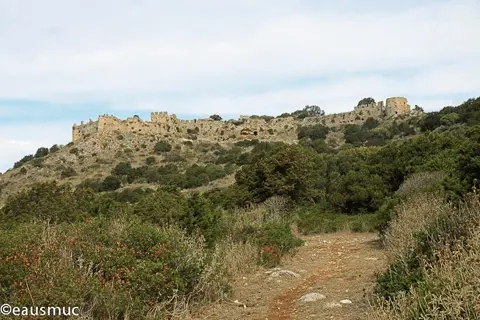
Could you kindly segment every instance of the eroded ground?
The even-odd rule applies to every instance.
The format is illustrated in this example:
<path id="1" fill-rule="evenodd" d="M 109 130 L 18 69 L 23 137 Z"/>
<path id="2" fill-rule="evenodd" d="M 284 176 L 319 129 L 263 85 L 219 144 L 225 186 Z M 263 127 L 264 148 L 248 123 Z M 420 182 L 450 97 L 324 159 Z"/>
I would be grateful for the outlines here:
<path id="1" fill-rule="evenodd" d="M 374 284 L 375 273 L 382 268 L 384 261 L 384 256 L 379 246 L 379 242 L 375 234 L 367 233 L 337 233 L 302 237 L 306 242 L 305 246 L 301 247 L 296 255 L 284 261 L 279 269 L 291 271 L 299 276 L 284 274 L 274 278 L 264 270 L 260 270 L 250 275 L 244 275 L 235 280 L 232 301 L 204 309 L 196 319 L 259 319 L 263 320 L 290 319 L 367 319 L 365 313 L 368 309 L 365 294 L 371 292 Z M 311 302 L 301 302 L 300 297 L 311 293 L 318 293 L 326 298 Z"/>

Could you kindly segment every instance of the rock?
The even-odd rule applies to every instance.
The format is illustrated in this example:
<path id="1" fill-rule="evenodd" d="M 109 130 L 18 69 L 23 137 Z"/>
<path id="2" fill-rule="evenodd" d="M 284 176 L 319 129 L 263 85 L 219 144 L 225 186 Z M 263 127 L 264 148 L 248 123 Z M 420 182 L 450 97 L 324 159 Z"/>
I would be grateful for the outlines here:
<path id="1" fill-rule="evenodd" d="M 334 301 L 332 302 L 330 302 L 325 305 L 326 308 L 334 308 L 341 307 L 343 306 L 339 303 Z"/>
<path id="2" fill-rule="evenodd" d="M 265 271 L 265 274 L 270 274 L 276 271 L 281 271 L 281 268 L 277 268 L 279 267 L 275 268 L 272 270 Z"/>
<path id="3" fill-rule="evenodd" d="M 303 296 L 299 299 L 302 302 L 313 302 L 325 299 L 326 297 L 325 295 L 317 293 L 310 293 Z"/>
<path id="4" fill-rule="evenodd" d="M 374 258 L 365 258 L 365 260 L 369 260 L 376 261 L 380 259 L 378 258 L 372 257 Z"/>
<path id="5" fill-rule="evenodd" d="M 300 275 L 294 272 L 287 270 L 277 270 L 279 271 L 274 271 L 270 273 L 270 275 L 268 279 L 268 281 L 270 281 L 274 278 L 277 278 L 281 276 L 288 276 L 298 278 L 300 277 Z"/>
<path id="6" fill-rule="evenodd" d="M 341 300 L 340 303 L 343 304 L 352 304 L 352 301 L 347 299 L 345 300 Z"/>

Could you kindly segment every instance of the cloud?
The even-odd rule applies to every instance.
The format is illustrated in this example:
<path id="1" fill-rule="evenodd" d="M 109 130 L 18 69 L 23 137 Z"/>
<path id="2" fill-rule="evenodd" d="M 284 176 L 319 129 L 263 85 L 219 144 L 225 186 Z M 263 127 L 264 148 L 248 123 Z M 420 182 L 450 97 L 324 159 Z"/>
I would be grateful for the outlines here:
<path id="1" fill-rule="evenodd" d="M 26 31 L 17 31 L 22 37 L 7 37 L 7 43 L 18 50 L 0 52 L 0 71 L 8 76 L 0 84 L 0 96 L 56 99 L 129 94 L 137 94 L 154 92 L 218 90 L 244 86 L 249 83 L 266 83 L 280 79 L 293 79 L 309 77 L 322 77 L 332 79 L 362 72 L 383 72 L 400 73 L 404 70 L 417 69 L 423 72 L 466 59 L 474 64 L 465 70 L 471 77 L 479 66 L 480 43 L 472 40 L 480 26 L 480 4 L 475 1 L 447 1 L 423 2 L 393 13 L 380 4 L 376 10 L 370 1 L 371 11 L 339 11 L 343 7 L 327 5 L 325 1 L 315 7 L 309 1 L 299 1 L 297 6 L 285 1 L 272 6 L 273 2 L 227 1 L 229 5 L 219 1 L 207 1 L 205 6 L 193 5 L 194 1 L 179 1 L 177 5 L 164 1 L 141 1 L 136 4 L 129 1 L 103 2 L 90 7 L 86 1 L 80 6 L 78 1 L 70 8 L 58 1 L 48 0 L 39 4 L 32 1 L 33 9 L 28 10 L 20 4 L 10 6 L 11 22 L 3 34 L 26 25 Z M 35 11 L 35 15 L 20 17 L 21 10 Z M 57 31 L 55 36 L 50 35 L 52 24 Z M 45 43 L 33 38 L 37 34 Z M 353 3 L 345 0 L 344 7 Z"/>

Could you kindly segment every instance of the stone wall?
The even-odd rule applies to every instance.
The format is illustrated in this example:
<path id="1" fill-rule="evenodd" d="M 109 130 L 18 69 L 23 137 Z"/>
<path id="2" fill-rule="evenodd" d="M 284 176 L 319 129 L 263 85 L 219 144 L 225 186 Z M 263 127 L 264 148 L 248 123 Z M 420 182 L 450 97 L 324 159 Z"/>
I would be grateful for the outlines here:
<path id="1" fill-rule="evenodd" d="M 72 141 L 75 142 L 76 140 L 84 138 L 97 134 L 99 130 L 98 125 L 98 121 L 93 121 L 91 120 L 86 124 L 82 121 L 80 125 L 78 125 L 74 124 L 72 130 Z"/>
<path id="2" fill-rule="evenodd" d="M 409 114 L 411 109 L 410 110 L 410 105 L 408 105 L 407 99 L 403 97 L 391 97 L 393 98 L 388 98 L 386 101 L 386 117 L 388 118 L 392 118 L 401 115 Z"/>
<path id="3" fill-rule="evenodd" d="M 264 140 L 270 140 L 293 141 L 297 139 L 297 130 L 299 125 L 308 125 L 321 124 L 326 126 L 333 127 L 349 124 L 362 124 L 370 117 L 377 119 L 384 119 L 410 113 L 410 107 L 407 103 L 407 99 L 401 97 L 387 98 L 385 108 L 383 101 L 365 105 L 356 106 L 353 111 L 316 117 L 311 117 L 297 121 L 293 117 L 281 118 L 275 118 L 270 120 L 256 117 L 243 116 L 237 121 L 215 121 L 211 119 L 180 120 L 174 114 L 170 115 L 166 112 L 151 112 L 151 121 L 144 121 L 137 116 L 132 117 L 122 120 L 110 115 L 99 116 L 98 121 L 91 121 L 86 124 L 73 125 L 72 138 L 73 142 L 95 134 L 104 135 L 112 135 L 127 132 L 135 134 L 161 136 L 177 139 L 203 139 L 213 141 L 223 141 L 247 138 L 254 138 Z"/>

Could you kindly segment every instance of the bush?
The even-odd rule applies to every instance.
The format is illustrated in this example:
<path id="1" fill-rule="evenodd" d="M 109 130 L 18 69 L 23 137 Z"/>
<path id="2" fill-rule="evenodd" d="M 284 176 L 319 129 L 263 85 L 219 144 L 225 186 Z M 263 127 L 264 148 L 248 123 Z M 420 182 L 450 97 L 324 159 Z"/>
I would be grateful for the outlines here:
<path id="1" fill-rule="evenodd" d="M 0 256 L 9 258 L 0 260 L 0 281 L 2 285 L 0 293 L 3 302 L 14 305 L 33 306 L 32 300 L 38 305 L 75 305 L 84 311 L 84 316 L 93 319 L 147 319 L 153 305 L 159 318 L 167 318 L 170 312 L 180 313 L 187 310 L 178 309 L 178 304 L 193 307 L 203 302 L 216 301 L 226 293 L 228 288 L 226 279 L 222 253 L 208 251 L 200 239 L 189 237 L 176 228 L 160 228 L 131 217 L 122 219 L 94 219 L 88 222 L 75 224 L 50 226 L 41 224 L 20 226 L 8 234 L 0 234 Z"/>
<path id="2" fill-rule="evenodd" d="M 113 191 L 119 189 L 121 186 L 121 181 L 118 177 L 110 175 L 111 176 L 107 176 L 102 183 L 102 190 L 105 191 Z"/>
<path id="3" fill-rule="evenodd" d="M 66 178 L 70 177 L 75 176 L 77 175 L 76 171 L 73 168 L 69 167 L 67 168 L 66 168 L 61 172 L 61 176 L 62 178 Z"/>
<path id="4" fill-rule="evenodd" d="M 222 119 L 222 117 L 216 114 L 214 114 L 210 116 L 210 119 L 213 119 L 215 121 L 221 121 Z"/>
<path id="5" fill-rule="evenodd" d="M 171 151 L 172 147 L 171 144 L 166 141 L 162 140 L 163 141 L 158 141 L 155 145 L 154 149 L 155 153 L 160 154 Z"/>
<path id="6" fill-rule="evenodd" d="M 181 193 L 169 191 L 163 189 L 159 189 L 154 193 L 140 200 L 136 205 L 134 209 L 134 213 L 143 219 L 142 220 L 161 225 L 168 225 L 177 224 L 182 216 L 184 216 L 187 212 L 187 201 Z"/>
<path id="7" fill-rule="evenodd" d="M 379 126 L 380 122 L 377 120 L 371 117 L 370 117 L 368 118 L 367 118 L 362 127 L 367 130 L 371 130 Z"/>
<path id="8" fill-rule="evenodd" d="M 325 139 L 329 131 L 329 128 L 320 124 L 315 124 L 317 125 L 309 126 L 303 126 L 299 127 L 298 134 L 298 139 L 306 138 L 310 138 L 311 140 L 324 139 Z"/>
<path id="9" fill-rule="evenodd" d="M 150 156 L 146 158 L 145 161 L 146 165 L 152 165 L 156 163 L 156 158 L 154 156 Z"/>
<path id="10" fill-rule="evenodd" d="M 38 183 L 23 191 L 8 197 L 2 210 L 4 214 L 0 214 L 1 222 L 10 225 L 21 222 L 29 222 L 35 220 L 57 222 L 62 222 L 66 221 L 70 222 L 78 220 L 85 216 L 86 212 L 84 199 L 87 202 L 92 199 L 92 195 L 88 193 L 74 193 L 69 185 L 59 185 L 54 181 L 49 183 Z"/>
<path id="11" fill-rule="evenodd" d="M 34 159 L 34 156 L 32 155 L 26 155 L 28 156 L 24 156 L 20 161 L 16 162 L 15 161 L 14 168 L 19 168 L 29 161 L 30 161 Z"/>
<path id="12" fill-rule="evenodd" d="M 50 148 L 49 153 L 54 153 L 58 151 L 59 150 L 60 150 L 59 146 L 56 144 L 55 144 Z"/>
<path id="13" fill-rule="evenodd" d="M 254 139 L 250 140 L 244 140 L 236 142 L 235 141 L 235 146 L 240 147 L 244 147 L 244 148 L 257 145 L 259 142 L 259 140 L 257 139 Z"/>
<path id="14" fill-rule="evenodd" d="M 36 158 L 31 161 L 32 166 L 33 166 L 37 168 L 42 168 L 44 165 L 44 160 L 46 159 L 42 158 Z"/>
<path id="15" fill-rule="evenodd" d="M 299 246 L 303 245 L 303 240 L 297 238 L 293 235 L 289 224 L 285 222 L 272 221 L 265 224 L 262 228 L 258 237 L 258 243 L 262 249 L 260 258 L 262 264 L 269 266 L 273 266 L 278 264 L 282 256 L 288 253 L 290 253 Z"/>
<path id="16" fill-rule="evenodd" d="M 357 105 L 357 106 L 366 105 L 370 104 L 375 103 L 375 99 L 371 98 L 373 97 L 367 97 L 369 98 L 364 98 L 359 101 Z"/>
<path id="17" fill-rule="evenodd" d="M 42 147 L 38 149 L 37 148 L 36 154 L 35 152 L 34 158 L 40 158 L 45 156 L 48 155 L 49 151 L 49 149 L 47 148 Z"/>

